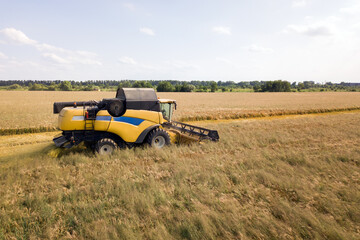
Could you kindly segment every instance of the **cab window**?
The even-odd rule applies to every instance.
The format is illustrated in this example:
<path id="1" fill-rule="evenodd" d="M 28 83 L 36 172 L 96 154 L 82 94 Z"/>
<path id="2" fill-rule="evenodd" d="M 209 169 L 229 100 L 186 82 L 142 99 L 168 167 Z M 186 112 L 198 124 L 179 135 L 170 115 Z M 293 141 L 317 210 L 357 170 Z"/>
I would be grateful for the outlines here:
<path id="1" fill-rule="evenodd" d="M 170 103 L 161 103 L 160 106 L 161 111 L 163 116 L 166 120 L 171 121 L 172 109 L 172 104 Z"/>

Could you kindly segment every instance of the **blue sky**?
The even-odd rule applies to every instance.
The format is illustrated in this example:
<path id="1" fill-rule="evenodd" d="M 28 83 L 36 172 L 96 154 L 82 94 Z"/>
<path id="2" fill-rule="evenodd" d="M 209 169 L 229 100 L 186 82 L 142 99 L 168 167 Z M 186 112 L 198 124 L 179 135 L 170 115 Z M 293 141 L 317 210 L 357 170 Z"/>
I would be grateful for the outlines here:
<path id="1" fill-rule="evenodd" d="M 0 0 L 0 79 L 62 79 L 82 80 L 99 79 L 151 79 L 244 81 L 281 79 L 291 81 L 342 82 L 360 82 L 360 0 L 355 0 L 234 0 L 217 1 L 213 0 L 132 1 L 110 0 L 99 1 L 79 0 L 26 1 L 14 0 L 10 1 Z"/>

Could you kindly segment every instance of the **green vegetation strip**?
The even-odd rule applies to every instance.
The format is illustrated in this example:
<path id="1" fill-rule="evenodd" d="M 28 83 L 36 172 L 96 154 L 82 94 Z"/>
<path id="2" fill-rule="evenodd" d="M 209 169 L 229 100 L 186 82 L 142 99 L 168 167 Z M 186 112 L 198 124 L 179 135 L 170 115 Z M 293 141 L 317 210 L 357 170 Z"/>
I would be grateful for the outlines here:
<path id="1" fill-rule="evenodd" d="M 296 82 L 289 83 L 291 82 L 281 80 L 269 81 L 243 81 L 239 82 L 229 81 L 199 81 L 201 80 L 185 81 L 169 80 L 165 81 L 157 80 L 143 80 L 139 81 L 135 80 L 120 80 L 122 81 L 110 80 L 67 81 L 55 80 L 0 80 L 0 90 L 10 90 L 23 91 L 25 90 L 34 91 L 116 91 L 117 88 L 125 87 L 140 88 L 156 88 L 158 92 L 215 92 L 219 91 L 226 92 L 238 92 L 242 91 L 259 92 L 280 92 L 303 91 L 321 92 L 326 91 L 347 91 L 356 92 L 360 91 L 360 83 L 347 83 L 343 82 L 339 83 L 334 83 L 328 82 L 323 84 L 312 81 Z"/>

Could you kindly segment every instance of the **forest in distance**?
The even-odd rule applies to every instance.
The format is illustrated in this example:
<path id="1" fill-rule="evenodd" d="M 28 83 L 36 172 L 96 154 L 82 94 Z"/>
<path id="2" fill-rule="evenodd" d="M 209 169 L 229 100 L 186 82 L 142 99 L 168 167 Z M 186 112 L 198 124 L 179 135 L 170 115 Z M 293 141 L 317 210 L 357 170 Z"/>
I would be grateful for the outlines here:
<path id="1" fill-rule="evenodd" d="M 268 81 L 243 81 L 239 82 L 229 81 L 202 81 L 198 80 L 190 81 L 164 80 L 86 80 L 88 81 L 60 80 L 0 80 L 0 90 L 14 90 L 45 91 L 113 91 L 120 87 L 145 88 L 153 88 L 160 92 L 303 92 L 342 91 L 360 92 L 360 83 L 351 83 L 347 82 L 335 83 L 330 82 L 322 83 L 317 83 L 313 81 L 291 82 L 282 80 Z"/>

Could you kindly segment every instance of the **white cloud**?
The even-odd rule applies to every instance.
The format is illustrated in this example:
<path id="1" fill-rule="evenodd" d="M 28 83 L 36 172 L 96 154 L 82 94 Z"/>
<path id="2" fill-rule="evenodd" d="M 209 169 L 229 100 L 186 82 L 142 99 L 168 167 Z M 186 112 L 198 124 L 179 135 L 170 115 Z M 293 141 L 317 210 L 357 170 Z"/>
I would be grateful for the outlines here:
<path id="1" fill-rule="evenodd" d="M 34 45 L 38 42 L 29 38 L 22 32 L 13 28 L 5 28 L 1 30 L 0 29 L 0 34 L 1 32 L 4 37 L 5 35 L 6 40 L 11 43 L 17 44 L 21 44 Z"/>
<path id="2" fill-rule="evenodd" d="M 8 61 L 6 66 L 4 67 L 8 67 L 7 68 L 11 66 L 22 67 L 26 67 L 24 66 L 31 67 L 37 67 L 41 66 L 37 63 L 32 61 L 12 60 L 14 59 Z"/>
<path id="3" fill-rule="evenodd" d="M 121 57 L 119 60 L 119 62 L 126 64 L 136 65 L 137 63 L 133 58 L 124 56 L 125 57 Z"/>
<path id="4" fill-rule="evenodd" d="M 90 58 L 77 55 L 75 55 L 67 58 L 65 59 L 67 60 L 71 63 L 77 63 L 85 65 L 96 65 L 101 66 L 102 64 L 101 62 L 95 59 Z"/>
<path id="5" fill-rule="evenodd" d="M 190 63 L 189 61 L 177 60 L 171 60 L 173 61 L 168 61 L 167 63 L 170 67 L 178 69 L 199 69 L 199 66 L 195 64 Z"/>
<path id="6" fill-rule="evenodd" d="M 356 23 L 351 26 L 352 29 L 359 30 L 360 28 L 360 22 Z"/>
<path id="7" fill-rule="evenodd" d="M 304 35 L 313 37 L 320 36 L 329 36 L 333 34 L 329 26 L 328 26 L 321 24 L 311 24 L 309 25 L 288 25 L 285 30 L 285 32 L 293 32 Z"/>
<path id="8" fill-rule="evenodd" d="M 348 30 L 348 25 L 342 26 L 344 22 L 344 19 L 340 17 L 335 15 L 336 16 L 329 16 L 325 18 L 320 19 L 315 17 L 308 16 L 304 18 L 305 22 L 304 24 L 293 24 L 287 25 L 283 32 L 288 33 L 294 33 L 316 38 L 322 37 L 323 40 L 327 39 L 330 40 L 334 40 L 343 37 L 348 34 L 351 34 Z"/>
<path id="9" fill-rule="evenodd" d="M 0 59 L 7 59 L 8 58 L 4 53 L 0 52 Z"/>
<path id="10" fill-rule="evenodd" d="M 314 20 L 314 17 L 312 16 L 307 16 L 303 19 L 305 19 L 305 21 L 310 22 Z"/>
<path id="11" fill-rule="evenodd" d="M 45 53 L 42 55 L 46 58 L 51 60 L 56 63 L 63 64 L 67 64 L 70 62 L 65 59 L 60 57 L 55 54 L 51 53 Z"/>
<path id="12" fill-rule="evenodd" d="M 134 11 L 135 9 L 135 5 L 131 3 L 124 3 L 123 6 L 128 9 Z"/>
<path id="13" fill-rule="evenodd" d="M 154 36 L 155 35 L 154 31 L 150 28 L 143 27 L 145 28 L 141 28 L 138 30 L 142 33 L 146 34 L 147 35 Z"/>
<path id="14" fill-rule="evenodd" d="M 267 53 L 272 53 L 274 50 L 270 48 L 266 48 L 255 44 L 251 44 L 250 46 L 244 48 L 251 52 Z"/>
<path id="15" fill-rule="evenodd" d="M 305 0 L 294 0 L 292 3 L 292 7 L 296 7 L 295 8 L 299 7 L 303 7 L 307 5 L 307 1 Z"/>
<path id="16" fill-rule="evenodd" d="M 28 45 L 34 47 L 47 59 L 49 59 L 58 64 L 73 64 L 75 63 L 87 65 L 102 65 L 100 61 L 97 60 L 97 54 L 85 51 L 75 51 L 69 50 L 44 43 L 41 43 L 26 36 L 26 34 L 19 30 L 12 28 L 6 28 L 1 30 L 0 29 L 0 33 L 5 39 L 5 43 L 12 44 Z"/>
<path id="17" fill-rule="evenodd" d="M 218 34 L 228 35 L 232 35 L 231 30 L 229 27 L 220 26 L 216 26 L 212 28 L 212 31 Z"/>
<path id="18" fill-rule="evenodd" d="M 234 63 L 230 60 L 225 58 L 219 57 L 217 57 L 216 60 L 223 63 L 230 64 L 230 65 Z"/>
<path id="19" fill-rule="evenodd" d="M 89 57 L 97 57 L 97 54 L 92 52 L 84 51 L 76 51 L 76 53 L 82 56 Z"/>
<path id="20" fill-rule="evenodd" d="M 340 11 L 341 13 L 350 14 L 356 14 L 360 13 L 360 4 L 356 4 L 358 5 L 355 5 L 351 7 L 341 8 Z"/>
<path id="21" fill-rule="evenodd" d="M 337 23 L 342 21 L 343 19 L 341 17 L 335 16 L 330 16 L 325 19 L 325 23 L 329 24 L 330 23 Z"/>
<path id="22" fill-rule="evenodd" d="M 62 48 L 53 46 L 48 44 L 42 43 L 44 44 L 36 44 L 36 48 L 40 51 L 44 51 L 57 52 L 66 53 L 64 52 L 69 52 L 69 51 Z"/>

